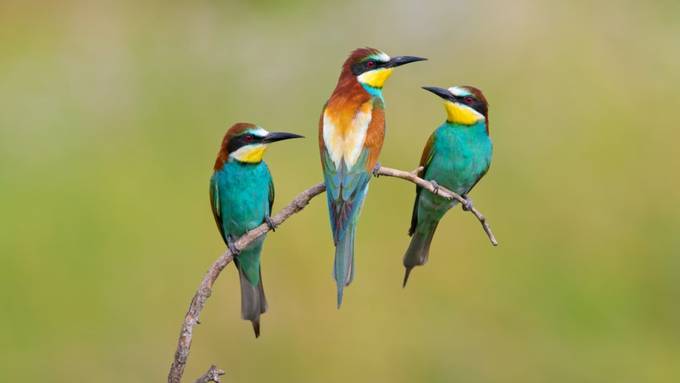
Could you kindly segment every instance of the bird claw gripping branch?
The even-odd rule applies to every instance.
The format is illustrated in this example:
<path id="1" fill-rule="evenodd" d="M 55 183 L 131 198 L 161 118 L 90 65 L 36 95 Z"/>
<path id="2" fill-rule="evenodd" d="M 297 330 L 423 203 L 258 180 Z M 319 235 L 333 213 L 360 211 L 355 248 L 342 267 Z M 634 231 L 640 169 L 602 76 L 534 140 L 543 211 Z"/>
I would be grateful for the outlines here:
<path id="1" fill-rule="evenodd" d="M 465 203 L 464 203 L 461 205 L 463 210 L 466 211 L 470 211 L 473 207 L 473 202 L 471 198 L 470 199 L 467 195 L 463 195 L 461 196 L 465 199 Z"/>
<path id="2" fill-rule="evenodd" d="M 234 257 L 238 255 L 240 252 L 240 250 L 235 246 L 235 242 L 233 237 L 230 234 L 227 238 L 227 247 Z"/>
<path id="3" fill-rule="evenodd" d="M 266 216 L 264 219 L 266 224 L 267 224 L 271 231 L 275 232 L 276 230 L 276 226 L 273 221 L 272 221 L 270 216 Z"/>
<path id="4" fill-rule="evenodd" d="M 371 171 L 373 176 L 377 178 L 381 175 L 380 174 L 379 172 L 381 168 L 381 164 L 378 162 Z"/>
<path id="5" fill-rule="evenodd" d="M 434 180 L 430 180 L 429 182 L 431 183 L 433 188 L 432 193 L 436 195 L 437 194 L 439 193 L 440 187 L 438 183 Z"/>

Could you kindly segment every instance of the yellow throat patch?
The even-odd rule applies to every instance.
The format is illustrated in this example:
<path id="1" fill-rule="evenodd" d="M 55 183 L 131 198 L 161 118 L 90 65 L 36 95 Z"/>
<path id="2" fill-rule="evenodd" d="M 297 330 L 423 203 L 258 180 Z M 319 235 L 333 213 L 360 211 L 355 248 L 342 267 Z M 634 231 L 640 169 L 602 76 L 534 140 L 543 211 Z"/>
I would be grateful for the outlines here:
<path id="1" fill-rule="evenodd" d="M 358 81 L 371 87 L 381 89 L 386 81 L 391 75 L 393 70 L 392 68 L 380 68 L 374 70 L 368 71 L 363 73 L 357 77 Z"/>
<path id="2" fill-rule="evenodd" d="M 241 162 L 250 163 L 256 163 L 261 162 L 264 154 L 267 148 L 267 146 L 263 144 L 256 145 L 251 145 L 242 147 L 235 151 L 232 155 L 235 159 Z"/>
<path id="3" fill-rule="evenodd" d="M 472 125 L 485 118 L 484 116 L 470 107 L 465 106 L 449 101 L 445 101 L 444 104 L 448 117 L 447 120 L 453 123 L 465 125 Z"/>

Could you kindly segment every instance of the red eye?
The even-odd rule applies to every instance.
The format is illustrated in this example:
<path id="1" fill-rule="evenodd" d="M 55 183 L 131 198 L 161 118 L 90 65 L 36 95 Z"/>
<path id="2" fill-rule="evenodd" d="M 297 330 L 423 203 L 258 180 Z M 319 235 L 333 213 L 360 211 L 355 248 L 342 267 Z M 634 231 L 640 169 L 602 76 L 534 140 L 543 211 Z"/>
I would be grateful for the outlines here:
<path id="1" fill-rule="evenodd" d="M 468 105 L 470 105 L 474 103 L 474 99 L 473 98 L 468 96 L 464 98 L 464 102 Z"/>
<path id="2" fill-rule="evenodd" d="M 252 135 L 248 134 L 243 137 L 243 138 L 245 142 L 252 142 L 254 138 Z"/>
<path id="3" fill-rule="evenodd" d="M 366 63 L 366 67 L 370 69 L 375 67 L 376 65 L 377 64 L 373 61 L 369 61 Z"/>

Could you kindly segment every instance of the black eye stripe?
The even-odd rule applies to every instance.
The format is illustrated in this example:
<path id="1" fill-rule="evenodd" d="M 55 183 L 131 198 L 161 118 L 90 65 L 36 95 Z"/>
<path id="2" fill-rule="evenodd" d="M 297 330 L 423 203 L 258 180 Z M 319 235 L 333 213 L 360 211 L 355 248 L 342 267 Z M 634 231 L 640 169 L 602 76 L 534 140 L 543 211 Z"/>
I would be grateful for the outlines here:
<path id="1" fill-rule="evenodd" d="M 486 116 L 487 108 L 485 104 L 479 100 L 478 101 L 475 97 L 469 96 L 457 96 L 453 95 L 453 100 L 462 104 L 470 107 L 475 110 L 481 114 Z M 465 100 L 468 98 L 472 99 L 472 103 L 467 103 Z"/>
<path id="2" fill-rule="evenodd" d="M 231 153 L 246 145 L 252 144 L 257 142 L 262 138 L 249 133 L 245 134 L 232 138 L 229 142 L 227 148 L 228 152 Z"/>
<path id="3" fill-rule="evenodd" d="M 472 101 L 473 103 L 477 103 L 479 101 L 474 98 L 475 97 L 469 96 L 455 96 L 454 94 L 453 98 L 458 102 L 466 103 L 467 99 L 473 100 Z"/>
<path id="4" fill-rule="evenodd" d="M 351 70 L 354 75 L 357 76 L 367 71 L 377 69 L 385 66 L 387 63 L 375 60 L 376 59 L 372 59 L 365 61 L 356 63 L 351 66 Z M 372 66 L 369 66 L 369 63 L 373 63 Z"/>

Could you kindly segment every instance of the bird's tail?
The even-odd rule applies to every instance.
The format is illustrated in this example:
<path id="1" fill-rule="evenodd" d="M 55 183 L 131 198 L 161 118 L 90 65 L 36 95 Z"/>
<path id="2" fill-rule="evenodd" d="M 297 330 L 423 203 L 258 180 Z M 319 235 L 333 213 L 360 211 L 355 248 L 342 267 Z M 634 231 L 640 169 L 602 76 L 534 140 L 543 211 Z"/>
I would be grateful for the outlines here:
<path id="1" fill-rule="evenodd" d="M 243 320 L 251 320 L 256 339 L 260 334 L 260 315 L 266 312 L 267 308 L 267 304 L 262 282 L 261 269 L 260 272 L 259 279 L 257 285 L 252 284 L 238 265 L 236 266 L 239 270 L 241 293 L 241 312 Z"/>
<path id="2" fill-rule="evenodd" d="M 414 232 L 409 246 L 404 256 L 403 263 L 406 270 L 403 281 L 403 287 L 406 286 L 410 273 L 415 266 L 423 265 L 427 262 L 431 243 L 437 227 L 438 222 L 435 223 L 424 228 L 419 228 Z"/>
<path id="3" fill-rule="evenodd" d="M 343 298 L 343 293 L 344 287 L 349 285 L 352 281 L 354 277 L 354 247 L 355 227 L 353 224 L 339 239 L 336 245 L 334 264 L 334 276 L 337 287 L 337 307 L 340 308 Z"/>

